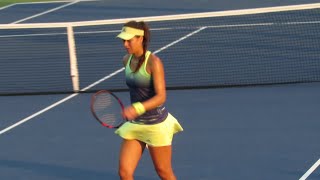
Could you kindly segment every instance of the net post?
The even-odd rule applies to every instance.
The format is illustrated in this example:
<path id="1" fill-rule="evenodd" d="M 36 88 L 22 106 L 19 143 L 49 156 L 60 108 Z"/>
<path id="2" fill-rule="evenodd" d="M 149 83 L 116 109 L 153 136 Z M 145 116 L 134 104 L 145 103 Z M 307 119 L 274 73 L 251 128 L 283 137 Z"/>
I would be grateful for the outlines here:
<path id="1" fill-rule="evenodd" d="M 69 49 L 70 67 L 70 73 L 73 85 L 73 90 L 74 92 L 78 92 L 79 90 L 79 79 L 78 66 L 77 62 L 76 47 L 75 43 L 73 27 L 72 25 L 68 25 L 67 27 L 68 45 Z"/>

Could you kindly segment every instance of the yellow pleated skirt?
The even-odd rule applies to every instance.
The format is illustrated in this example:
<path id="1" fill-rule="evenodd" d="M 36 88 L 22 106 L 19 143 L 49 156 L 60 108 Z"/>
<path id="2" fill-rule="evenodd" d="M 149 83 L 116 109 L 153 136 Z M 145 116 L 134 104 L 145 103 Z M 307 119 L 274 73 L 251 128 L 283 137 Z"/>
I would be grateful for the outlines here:
<path id="1" fill-rule="evenodd" d="M 179 132 L 183 131 L 183 129 L 175 117 L 174 117 L 169 113 L 167 118 L 163 122 L 156 124 L 148 125 L 129 122 L 124 123 L 124 124 L 114 132 L 124 139 L 132 140 L 135 139 L 141 141 L 145 143 L 149 146 L 159 147 L 160 146 L 166 146 L 171 145 L 173 137 L 173 135 Z"/>

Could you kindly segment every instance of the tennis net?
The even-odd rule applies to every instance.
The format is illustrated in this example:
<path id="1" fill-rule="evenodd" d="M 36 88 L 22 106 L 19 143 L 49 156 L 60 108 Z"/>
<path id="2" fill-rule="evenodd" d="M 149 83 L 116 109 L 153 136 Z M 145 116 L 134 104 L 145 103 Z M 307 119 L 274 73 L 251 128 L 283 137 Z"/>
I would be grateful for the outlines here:
<path id="1" fill-rule="evenodd" d="M 165 67 L 167 88 L 172 89 L 228 87 L 315 82 L 320 82 L 320 12 L 320 3 L 312 4 L 266 8 L 175 15 L 134 18 L 134 20 L 142 20 L 149 23 L 152 36 L 150 50 L 157 54 L 163 61 Z M 121 60 L 125 52 L 121 41 L 115 38 L 124 23 L 132 19 L 126 19 L 61 23 L 12 24 L 0 25 L 0 63 L 0 95 L 48 94 L 55 93 L 92 92 L 102 89 L 117 91 L 127 90 L 124 79 L 123 69 Z"/>

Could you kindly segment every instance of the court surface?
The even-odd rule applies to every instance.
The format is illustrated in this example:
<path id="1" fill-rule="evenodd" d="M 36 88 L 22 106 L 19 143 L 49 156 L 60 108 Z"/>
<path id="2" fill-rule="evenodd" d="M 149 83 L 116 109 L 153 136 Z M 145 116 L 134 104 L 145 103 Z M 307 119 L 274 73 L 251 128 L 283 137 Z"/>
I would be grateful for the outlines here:
<path id="1" fill-rule="evenodd" d="M 193 180 L 240 180 L 244 179 L 261 180 L 279 179 L 284 180 L 300 179 L 320 158 L 319 129 L 320 83 L 302 83 L 301 84 L 224 88 L 201 89 L 193 90 L 168 90 L 166 106 L 169 110 L 180 122 L 185 131 L 176 135 L 173 142 L 173 165 L 178 179 Z M 26 118 L 26 122 L 0 134 L 0 179 L 21 180 L 29 179 L 36 180 L 57 180 L 118 179 L 117 172 L 118 152 L 121 140 L 112 130 L 101 127 L 93 118 L 89 109 L 90 93 L 71 96 L 66 94 L 23 96 L 0 96 L 1 117 L 0 122 L 0 131 Z M 156 8 L 147 3 L 142 7 L 128 1 L 127 5 L 103 1 L 85 1 L 69 5 L 56 11 L 30 18 L 35 15 L 66 4 L 67 3 L 33 4 L 17 5 L 0 10 L 0 17 L 4 16 L 9 18 L 0 18 L 1 23 L 18 23 L 90 20 L 94 19 L 131 17 L 136 15 L 135 10 L 143 10 L 143 16 L 235 9 L 271 6 L 273 4 L 262 4 L 257 1 L 250 3 L 233 2 L 234 7 L 229 6 L 231 2 L 206 4 L 204 1 L 192 8 L 186 5 L 173 4 L 172 8 L 160 3 Z M 158 179 L 147 151 L 146 151 L 136 171 L 136 179 L 147 180 Z M 314 180 L 320 178 L 320 171 L 317 167 L 307 179 Z M 129 104 L 128 92 L 115 93 L 127 104 Z M 37 115 L 36 113 L 65 98 L 71 98 Z M 90 15 L 83 17 L 82 11 L 87 11 Z M 283 1 L 281 5 L 288 5 L 291 1 Z M 111 7 L 114 9 L 107 12 L 104 10 Z M 303 1 L 309 3 L 318 1 Z"/>

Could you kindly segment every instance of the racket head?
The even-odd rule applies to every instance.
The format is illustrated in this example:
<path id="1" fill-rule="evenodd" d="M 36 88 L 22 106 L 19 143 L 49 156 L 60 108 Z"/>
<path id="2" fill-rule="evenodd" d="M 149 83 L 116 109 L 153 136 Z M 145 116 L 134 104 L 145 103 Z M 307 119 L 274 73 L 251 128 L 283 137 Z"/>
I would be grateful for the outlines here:
<path id="1" fill-rule="evenodd" d="M 123 117 L 122 113 L 124 109 L 124 106 L 122 102 L 116 95 L 111 92 L 107 90 L 101 90 L 92 95 L 90 105 L 91 111 L 96 120 L 103 126 L 109 128 L 117 128 L 121 126 L 126 120 Z"/>

